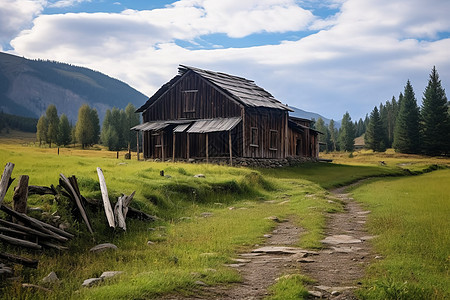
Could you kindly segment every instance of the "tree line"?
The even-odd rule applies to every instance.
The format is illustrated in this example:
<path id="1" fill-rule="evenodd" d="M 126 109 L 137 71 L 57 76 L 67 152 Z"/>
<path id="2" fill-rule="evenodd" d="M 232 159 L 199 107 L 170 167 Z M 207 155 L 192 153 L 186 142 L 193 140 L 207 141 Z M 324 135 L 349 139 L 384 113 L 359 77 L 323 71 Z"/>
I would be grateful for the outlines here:
<path id="1" fill-rule="evenodd" d="M 365 147 L 378 152 L 383 152 L 388 148 L 394 148 L 396 152 L 412 154 L 422 154 L 434 156 L 450 154 L 450 104 L 442 87 L 437 70 L 433 66 L 430 77 L 422 98 L 422 104 L 419 108 L 411 82 L 408 80 L 403 91 L 396 100 L 395 96 L 384 104 L 382 102 L 379 107 L 375 106 L 370 115 L 366 115 L 365 119 L 352 123 L 348 111 L 343 117 L 340 130 L 335 129 L 333 119 L 327 127 L 321 118 L 315 124 L 316 129 L 324 134 L 319 136 L 321 151 L 330 151 L 341 150 L 350 152 L 354 150 L 354 138 L 364 134 Z"/>
<path id="2" fill-rule="evenodd" d="M 133 104 L 129 103 L 124 111 L 114 107 L 112 110 L 107 110 L 105 118 L 103 122 L 102 130 L 100 130 L 100 122 L 97 110 L 84 103 L 79 109 L 77 121 L 75 125 L 70 124 L 67 116 L 63 113 L 59 118 L 56 107 L 54 104 L 47 106 L 46 113 L 39 118 L 36 127 L 36 137 L 39 145 L 48 144 L 50 149 L 54 143 L 59 146 L 66 146 L 70 144 L 81 144 L 82 148 L 84 149 L 100 142 L 110 150 L 118 151 L 126 147 L 131 147 L 134 135 L 130 132 L 130 128 L 139 124 L 139 115 L 134 113 L 136 109 Z"/>
<path id="3" fill-rule="evenodd" d="M 5 130 L 8 132 L 12 129 L 18 130 L 26 132 L 30 132 L 32 133 L 36 132 L 36 126 L 38 119 L 36 118 L 26 117 L 13 115 L 11 114 L 7 114 L 2 111 L 0 113 L 0 131 Z"/>

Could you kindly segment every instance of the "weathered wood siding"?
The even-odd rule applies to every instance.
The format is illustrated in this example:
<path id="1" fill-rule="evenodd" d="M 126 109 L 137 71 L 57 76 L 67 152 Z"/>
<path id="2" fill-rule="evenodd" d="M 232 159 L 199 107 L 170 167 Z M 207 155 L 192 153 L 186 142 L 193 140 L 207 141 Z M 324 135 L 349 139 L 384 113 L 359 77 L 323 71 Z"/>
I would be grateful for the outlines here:
<path id="1" fill-rule="evenodd" d="M 307 128 L 303 128 L 303 132 L 299 132 L 290 128 L 289 127 L 288 134 L 288 151 L 287 156 L 297 156 L 314 157 L 318 157 L 319 152 L 318 149 L 318 133 Z M 305 124 L 301 122 L 297 122 L 300 124 L 305 126 L 310 124 Z"/>
<path id="2" fill-rule="evenodd" d="M 180 133 L 173 133 L 173 127 L 169 127 L 165 130 L 158 133 L 145 132 L 144 158 L 162 159 L 164 154 L 164 160 L 173 159 L 173 138 L 175 134 L 175 159 L 188 159 L 188 143 L 189 145 L 189 158 L 202 158 L 206 157 L 206 134 L 200 134 L 194 133 L 188 134 L 184 132 Z M 208 142 L 208 151 L 209 157 L 229 157 L 229 141 L 228 132 L 217 132 L 213 133 L 209 133 Z M 239 125 L 231 131 L 232 135 L 232 149 L 233 157 L 242 157 L 242 126 Z M 187 140 L 189 137 L 189 143 Z"/>
<path id="3" fill-rule="evenodd" d="M 259 108 L 260 109 L 247 109 L 244 114 L 244 130 L 245 142 L 243 147 L 244 151 L 244 157 L 261 158 L 282 158 L 286 157 L 285 148 L 288 112 L 280 110 Z"/>
<path id="4" fill-rule="evenodd" d="M 143 113 L 144 122 L 159 120 L 192 119 L 204 119 L 222 117 L 233 117 L 240 116 L 242 106 L 228 97 L 222 92 L 215 88 L 207 81 L 190 70 L 175 84 Z M 193 101 L 192 105 L 186 111 L 186 101 Z M 185 100 L 190 96 L 196 99 Z M 186 93 L 192 93 L 187 97 Z M 193 94 L 196 89 L 195 97 Z"/>

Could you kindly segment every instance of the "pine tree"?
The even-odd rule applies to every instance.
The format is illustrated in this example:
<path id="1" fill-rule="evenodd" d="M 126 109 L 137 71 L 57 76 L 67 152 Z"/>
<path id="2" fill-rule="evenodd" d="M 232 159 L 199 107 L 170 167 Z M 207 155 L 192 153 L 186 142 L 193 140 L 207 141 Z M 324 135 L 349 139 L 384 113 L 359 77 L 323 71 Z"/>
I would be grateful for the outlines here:
<path id="1" fill-rule="evenodd" d="M 366 147 L 373 150 L 377 152 L 383 152 L 386 150 L 385 141 L 385 136 L 383 127 L 379 112 L 376 105 L 371 113 L 368 127 L 366 131 L 365 138 Z"/>
<path id="2" fill-rule="evenodd" d="M 365 132 L 364 123 L 361 117 L 357 123 L 356 122 L 355 132 L 356 130 L 355 136 L 358 137 L 364 134 Z"/>
<path id="3" fill-rule="evenodd" d="M 89 144 L 92 145 L 96 144 L 99 142 L 100 134 L 100 130 L 99 117 L 96 109 L 95 108 L 90 110 L 90 116 L 92 127 L 92 136 Z"/>
<path id="4" fill-rule="evenodd" d="M 60 118 L 59 125 L 58 135 L 57 140 L 58 145 L 62 145 L 65 146 L 69 144 L 70 144 L 72 138 L 71 137 L 71 133 L 72 129 L 67 116 L 68 115 L 62 114 Z"/>
<path id="5" fill-rule="evenodd" d="M 325 124 L 322 118 L 320 116 L 315 125 L 315 126 L 318 131 L 322 133 L 323 134 L 319 134 L 319 151 L 323 152 L 324 151 L 328 151 L 328 147 L 330 142 L 330 135 L 328 129 Z"/>
<path id="6" fill-rule="evenodd" d="M 338 133 L 337 135 L 337 130 L 335 127 L 335 123 L 333 119 L 331 119 L 329 124 L 328 127 L 329 132 L 330 136 L 330 150 L 332 151 L 336 151 L 337 149 L 337 139 Z"/>
<path id="7" fill-rule="evenodd" d="M 39 119 L 37 125 L 37 134 L 36 136 L 40 146 L 42 145 L 42 142 L 46 142 L 47 138 L 47 121 L 45 116 L 43 114 Z"/>
<path id="8" fill-rule="evenodd" d="M 352 124 L 351 118 L 348 112 L 346 112 L 343 117 L 341 124 L 341 130 L 339 134 L 339 139 L 338 137 L 340 148 L 343 152 L 344 151 L 352 152 L 354 149 L 354 143 L 355 133 L 353 123 Z"/>
<path id="9" fill-rule="evenodd" d="M 47 142 L 49 143 L 49 147 L 51 148 L 52 142 L 56 142 L 57 140 L 59 125 L 59 118 L 57 112 L 56 106 L 52 104 L 47 107 L 46 113 L 47 127 Z"/>
<path id="10" fill-rule="evenodd" d="M 413 87 L 408 79 L 404 92 L 404 95 L 401 97 L 399 114 L 398 115 L 394 132 L 394 141 L 393 146 L 397 152 L 410 154 L 419 153 L 420 148 L 419 116 L 419 110 L 413 89 Z"/>
<path id="11" fill-rule="evenodd" d="M 428 155 L 438 155 L 450 153 L 450 117 L 448 113 L 447 100 L 444 88 L 442 88 L 440 79 L 435 67 L 433 67 L 428 84 L 424 92 L 421 110 L 422 136 L 422 148 L 424 153 Z"/>

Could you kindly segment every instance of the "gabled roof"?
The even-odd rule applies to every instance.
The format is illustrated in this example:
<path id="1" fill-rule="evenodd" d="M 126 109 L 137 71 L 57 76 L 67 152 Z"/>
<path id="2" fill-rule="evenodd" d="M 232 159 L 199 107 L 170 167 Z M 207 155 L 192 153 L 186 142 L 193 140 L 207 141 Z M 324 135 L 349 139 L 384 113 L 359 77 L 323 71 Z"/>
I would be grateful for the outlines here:
<path id="1" fill-rule="evenodd" d="M 255 82 L 244 78 L 224 73 L 211 71 L 180 65 L 179 70 L 179 75 L 176 76 L 170 81 L 164 85 L 142 106 L 135 112 L 142 112 L 145 110 L 184 75 L 188 72 L 191 71 L 197 74 L 221 90 L 226 94 L 238 102 L 245 106 L 259 108 L 257 107 L 270 108 L 290 111 L 294 111 L 276 99 L 268 92 L 255 84 Z"/>

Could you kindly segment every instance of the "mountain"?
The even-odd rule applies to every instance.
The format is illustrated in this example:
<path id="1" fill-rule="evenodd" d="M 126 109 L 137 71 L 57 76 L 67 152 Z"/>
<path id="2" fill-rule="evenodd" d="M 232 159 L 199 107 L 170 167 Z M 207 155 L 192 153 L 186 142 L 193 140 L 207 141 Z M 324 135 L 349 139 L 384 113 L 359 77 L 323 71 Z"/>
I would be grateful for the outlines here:
<path id="1" fill-rule="evenodd" d="M 320 118 L 324 119 L 324 123 L 328 126 L 330 122 L 330 119 L 324 117 L 317 113 L 310 112 L 294 107 L 290 106 L 290 108 L 294 110 L 294 112 L 290 112 L 289 115 L 295 117 L 311 120 L 313 119 L 316 121 Z M 339 120 L 334 120 L 335 124 L 335 128 L 339 129 L 341 125 L 341 121 Z"/>
<path id="2" fill-rule="evenodd" d="M 0 111 L 9 114 L 39 118 L 50 104 L 55 104 L 59 114 L 65 113 L 72 122 L 76 121 L 79 107 L 85 102 L 97 110 L 101 120 L 108 109 L 115 107 L 123 109 L 129 102 L 138 108 L 149 98 L 123 82 L 96 71 L 63 63 L 40 60 L 31 60 L 0 52 Z"/>

